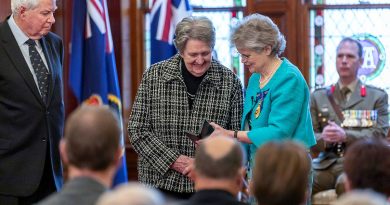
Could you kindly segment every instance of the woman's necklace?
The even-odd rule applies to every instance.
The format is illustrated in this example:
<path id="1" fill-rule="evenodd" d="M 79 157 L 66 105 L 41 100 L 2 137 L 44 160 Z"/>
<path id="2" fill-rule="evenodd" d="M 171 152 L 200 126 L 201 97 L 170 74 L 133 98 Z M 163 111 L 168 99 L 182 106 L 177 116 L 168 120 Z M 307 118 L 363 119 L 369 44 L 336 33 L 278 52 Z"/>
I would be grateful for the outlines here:
<path id="1" fill-rule="evenodd" d="M 281 63 L 281 60 L 278 58 L 276 58 L 275 63 L 274 61 L 271 67 L 272 71 L 271 74 L 266 77 L 264 77 L 262 76 L 259 81 L 259 88 L 261 89 L 267 84 L 274 74 L 279 67 Z M 256 107 L 254 115 L 256 119 L 259 117 L 262 109 L 262 104 L 265 97 L 265 93 L 264 94 L 262 90 L 260 90 L 259 95 L 259 101 L 257 107 Z M 264 91 L 266 92 L 268 91 Z M 256 97 L 257 99 L 257 96 Z"/>
<path id="2" fill-rule="evenodd" d="M 274 62 L 273 62 L 271 66 L 272 72 L 267 76 L 263 76 L 263 74 L 259 81 L 259 87 L 262 88 L 267 84 L 274 74 L 279 67 L 281 63 L 281 60 L 278 58 L 276 58 Z"/>

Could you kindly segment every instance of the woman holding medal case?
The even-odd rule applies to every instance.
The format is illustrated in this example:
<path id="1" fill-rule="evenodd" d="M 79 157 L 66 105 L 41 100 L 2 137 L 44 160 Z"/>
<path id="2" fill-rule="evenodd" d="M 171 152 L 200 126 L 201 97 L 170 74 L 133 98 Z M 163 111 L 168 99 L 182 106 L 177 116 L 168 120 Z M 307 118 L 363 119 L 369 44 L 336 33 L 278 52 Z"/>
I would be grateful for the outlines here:
<path id="1" fill-rule="evenodd" d="M 236 47 L 242 58 L 241 61 L 252 74 L 249 80 L 245 97 L 243 114 L 241 124 L 241 131 L 237 131 L 226 130 L 214 123 L 211 123 L 215 130 L 212 136 L 221 135 L 233 137 L 244 144 L 249 158 L 248 181 L 252 177 L 251 170 L 254 164 L 254 157 L 257 149 L 267 142 L 275 140 L 292 140 L 300 142 L 308 149 L 316 143 L 312 125 L 309 103 L 310 93 L 306 82 L 299 69 L 286 58 L 280 58 L 279 55 L 284 51 L 286 43 L 285 39 L 277 27 L 270 18 L 260 14 L 253 14 L 244 18 L 238 25 L 232 36 L 232 42 Z"/>

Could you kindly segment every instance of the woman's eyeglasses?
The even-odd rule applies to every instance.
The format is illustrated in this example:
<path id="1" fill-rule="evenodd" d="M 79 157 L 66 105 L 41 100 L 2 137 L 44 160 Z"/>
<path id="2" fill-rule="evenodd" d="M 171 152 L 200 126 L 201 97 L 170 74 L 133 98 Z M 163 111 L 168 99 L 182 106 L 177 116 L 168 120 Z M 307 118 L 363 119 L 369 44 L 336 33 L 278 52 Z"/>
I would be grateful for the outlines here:
<path id="1" fill-rule="evenodd" d="M 243 60 L 247 60 L 252 56 L 250 55 L 240 54 L 240 55 Z"/>

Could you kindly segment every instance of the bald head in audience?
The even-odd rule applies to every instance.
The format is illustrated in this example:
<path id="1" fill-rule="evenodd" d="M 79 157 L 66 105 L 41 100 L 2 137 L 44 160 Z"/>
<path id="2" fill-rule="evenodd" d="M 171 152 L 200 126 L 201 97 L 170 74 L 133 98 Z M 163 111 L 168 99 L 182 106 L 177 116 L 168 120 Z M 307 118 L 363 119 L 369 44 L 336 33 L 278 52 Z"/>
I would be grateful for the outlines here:
<path id="1" fill-rule="evenodd" d="M 194 178 L 196 191 L 208 189 L 217 189 L 224 190 L 231 193 L 232 195 L 236 196 L 241 189 L 244 172 L 243 164 L 244 160 L 243 150 L 238 142 L 230 138 L 222 137 L 213 137 L 205 139 L 199 146 L 196 151 L 194 169 Z"/>

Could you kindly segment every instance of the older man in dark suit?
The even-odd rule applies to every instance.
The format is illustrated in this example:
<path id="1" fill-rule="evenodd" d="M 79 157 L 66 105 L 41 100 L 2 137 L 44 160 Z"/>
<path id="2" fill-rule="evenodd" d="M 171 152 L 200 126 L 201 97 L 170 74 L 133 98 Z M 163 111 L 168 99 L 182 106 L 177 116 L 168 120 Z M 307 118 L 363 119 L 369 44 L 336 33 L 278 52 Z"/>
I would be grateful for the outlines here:
<path id="1" fill-rule="evenodd" d="M 53 15 L 56 9 L 56 0 L 11 0 L 12 15 L 0 24 L 0 153 L 0 204 L 32 204 L 53 192 L 60 189 L 62 185 L 62 168 L 58 148 L 59 141 L 63 134 L 64 112 L 62 84 L 62 69 L 63 49 L 62 40 L 56 35 L 49 32 L 55 20 Z"/>
<path id="2" fill-rule="evenodd" d="M 363 62 L 363 50 L 361 44 L 357 41 L 351 38 L 345 38 L 339 44 L 337 48 L 337 53 L 336 66 L 339 77 L 338 83 L 327 88 L 318 89 L 312 93 L 311 100 L 311 110 L 313 125 L 317 140 L 316 151 L 322 151 L 317 159 L 313 160 L 314 175 L 313 194 L 325 190 L 335 188 L 336 182 L 343 170 L 343 156 L 346 148 L 358 139 L 375 136 L 376 137 L 385 138 L 388 131 L 389 124 L 388 113 L 388 96 L 386 92 L 378 88 L 365 84 L 357 78 L 358 70 Z"/>

